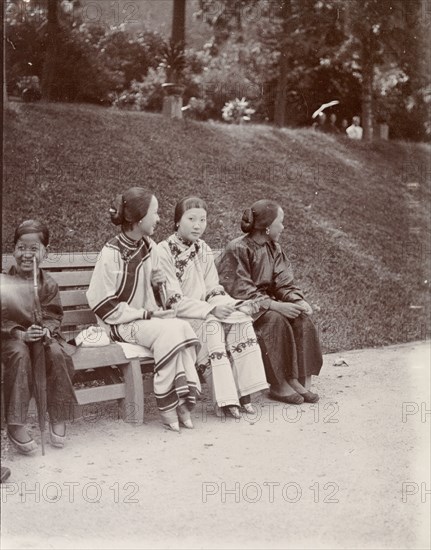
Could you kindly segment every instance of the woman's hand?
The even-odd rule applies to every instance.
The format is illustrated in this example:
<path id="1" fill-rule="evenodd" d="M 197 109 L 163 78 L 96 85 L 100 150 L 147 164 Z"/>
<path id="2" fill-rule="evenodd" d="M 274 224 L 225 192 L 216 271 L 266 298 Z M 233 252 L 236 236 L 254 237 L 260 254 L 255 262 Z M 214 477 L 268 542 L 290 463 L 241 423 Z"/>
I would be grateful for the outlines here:
<path id="1" fill-rule="evenodd" d="M 228 304 L 224 305 L 221 305 L 217 306 L 213 309 L 211 313 L 219 319 L 224 319 L 231 315 L 235 310 L 234 304 Z"/>
<path id="2" fill-rule="evenodd" d="M 154 318 L 158 318 L 165 319 L 174 318 L 176 315 L 175 311 L 171 309 L 172 310 L 158 310 L 154 311 L 152 317 Z"/>
<path id="3" fill-rule="evenodd" d="M 163 270 L 159 269 L 154 269 L 152 270 L 151 279 L 152 285 L 157 286 L 157 285 L 166 283 L 166 276 Z"/>
<path id="4" fill-rule="evenodd" d="M 284 302 L 277 302 L 275 308 L 271 303 L 271 308 L 280 313 L 289 319 L 294 319 L 298 317 L 303 311 L 302 307 L 296 303 Z"/>
<path id="5" fill-rule="evenodd" d="M 245 314 L 250 316 L 251 315 L 256 312 L 251 304 L 246 305 L 235 308 L 239 311 L 240 311 Z"/>
<path id="6" fill-rule="evenodd" d="M 313 310 L 309 303 L 304 300 L 300 300 L 300 301 L 294 303 L 297 305 L 301 306 L 302 308 L 303 313 L 307 315 L 311 315 L 313 312 Z"/>
<path id="7" fill-rule="evenodd" d="M 47 329 L 43 329 L 43 328 L 37 325 L 32 325 L 25 331 L 17 330 L 18 337 L 27 343 L 35 342 L 40 340 L 44 336 Z"/>

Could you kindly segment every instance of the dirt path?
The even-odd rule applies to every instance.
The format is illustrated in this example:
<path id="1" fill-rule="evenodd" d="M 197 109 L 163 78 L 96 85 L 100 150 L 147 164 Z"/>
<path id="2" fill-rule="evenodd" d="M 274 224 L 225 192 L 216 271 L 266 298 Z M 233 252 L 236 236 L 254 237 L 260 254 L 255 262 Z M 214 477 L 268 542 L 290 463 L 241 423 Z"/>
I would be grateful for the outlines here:
<path id="1" fill-rule="evenodd" d="M 13 472 L 8 484 L 2 486 L 2 548 L 343 548 L 430 548 L 429 518 L 431 497 L 423 492 L 430 489 L 430 415 L 424 412 L 430 408 L 430 348 L 429 341 L 379 349 L 354 351 L 342 354 L 349 366 L 332 366 L 338 355 L 327 355 L 321 377 L 314 386 L 322 397 L 318 405 L 287 406 L 256 396 L 256 415 L 223 421 L 205 412 L 207 403 L 201 402 L 195 414 L 195 429 L 177 434 L 163 430 L 154 414 L 148 416 L 145 426 L 133 427 L 108 418 L 80 420 L 69 426 L 67 448 L 60 451 L 47 445 L 46 456 L 25 457 L 12 453 L 7 461 Z"/>

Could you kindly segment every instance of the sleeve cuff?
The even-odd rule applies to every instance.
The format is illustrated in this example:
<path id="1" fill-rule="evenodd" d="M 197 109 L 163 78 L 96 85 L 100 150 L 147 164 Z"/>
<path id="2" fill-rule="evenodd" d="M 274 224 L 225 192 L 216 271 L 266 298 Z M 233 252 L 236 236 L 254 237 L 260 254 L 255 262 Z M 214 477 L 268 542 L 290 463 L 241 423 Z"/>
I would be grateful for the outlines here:
<path id="1" fill-rule="evenodd" d="M 150 320 L 152 318 L 153 312 L 149 310 L 145 310 L 144 308 L 142 318 L 144 320 Z"/>

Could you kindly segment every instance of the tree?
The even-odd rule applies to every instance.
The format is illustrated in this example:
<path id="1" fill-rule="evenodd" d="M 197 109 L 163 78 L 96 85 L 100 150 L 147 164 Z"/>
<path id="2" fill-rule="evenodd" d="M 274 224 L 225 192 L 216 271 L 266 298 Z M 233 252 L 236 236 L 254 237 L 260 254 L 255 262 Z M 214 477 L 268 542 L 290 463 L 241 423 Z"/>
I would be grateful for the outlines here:
<path id="1" fill-rule="evenodd" d="M 391 63 L 394 67 L 403 68 L 414 73 L 411 51 L 417 52 L 415 46 L 418 41 L 417 35 L 419 31 L 422 5 L 420 0 L 392 0 L 388 1 L 376 0 L 349 0 L 349 2 L 340 2 L 340 9 L 344 15 L 345 29 L 345 42 L 342 49 L 344 60 L 350 60 L 351 69 L 358 72 L 361 84 L 362 100 L 362 123 L 364 130 L 363 139 L 370 140 L 373 136 L 373 103 L 375 95 L 375 87 L 376 69 Z"/>
<path id="2" fill-rule="evenodd" d="M 184 88 L 181 84 L 182 75 L 185 65 L 185 20 L 186 0 L 174 0 L 173 6 L 171 40 L 166 46 L 164 54 L 164 63 L 166 70 L 167 82 L 163 85 L 166 93 L 167 94 L 163 101 L 163 115 L 169 118 L 182 118 L 182 95 Z"/>
<path id="3" fill-rule="evenodd" d="M 186 0 L 174 0 L 173 6 L 172 27 L 171 39 L 174 46 L 179 44 L 185 47 L 185 28 Z"/>
<path id="4" fill-rule="evenodd" d="M 48 0 L 47 22 L 45 35 L 46 41 L 45 58 L 43 70 L 41 86 L 42 90 L 42 97 L 44 100 L 51 101 L 58 99 L 57 87 L 58 77 L 57 73 L 58 67 L 58 62 L 57 60 L 60 48 L 60 26 L 58 16 L 58 0 Z"/>
<path id="5" fill-rule="evenodd" d="M 201 0 L 201 11 L 208 14 L 207 21 L 214 26 L 218 45 L 225 35 L 221 32 L 223 27 L 228 31 L 233 28 L 238 42 L 242 42 L 245 51 L 249 47 L 256 49 L 256 37 L 260 44 L 259 50 L 261 56 L 266 55 L 268 61 L 260 66 L 264 70 L 258 75 L 265 95 L 261 102 L 272 109 L 270 117 L 279 127 L 293 122 L 293 117 L 301 116 L 301 123 L 310 123 L 307 119 L 310 115 L 304 108 L 308 102 L 303 99 L 303 89 L 308 85 L 311 90 L 317 90 L 317 73 L 322 71 L 321 59 L 331 57 L 328 53 L 340 44 L 340 34 L 331 1 L 299 0 L 280 0 L 273 2 L 262 0 Z M 303 113 L 294 112 L 299 109 L 303 109 Z M 325 95 L 323 101 L 329 100 Z"/>

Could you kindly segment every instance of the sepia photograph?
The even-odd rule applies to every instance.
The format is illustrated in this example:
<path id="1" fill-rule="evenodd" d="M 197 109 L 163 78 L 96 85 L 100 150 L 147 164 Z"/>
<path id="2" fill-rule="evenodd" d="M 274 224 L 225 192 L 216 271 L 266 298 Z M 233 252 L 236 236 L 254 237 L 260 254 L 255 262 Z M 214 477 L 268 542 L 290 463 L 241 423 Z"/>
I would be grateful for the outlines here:
<path id="1" fill-rule="evenodd" d="M 425 550 L 431 548 L 431 78 L 431 0 L 3 0 L 2 5 L 3 58 L 2 158 L 1 383 L 1 546 L 4 550 L 63 549 Z"/>

